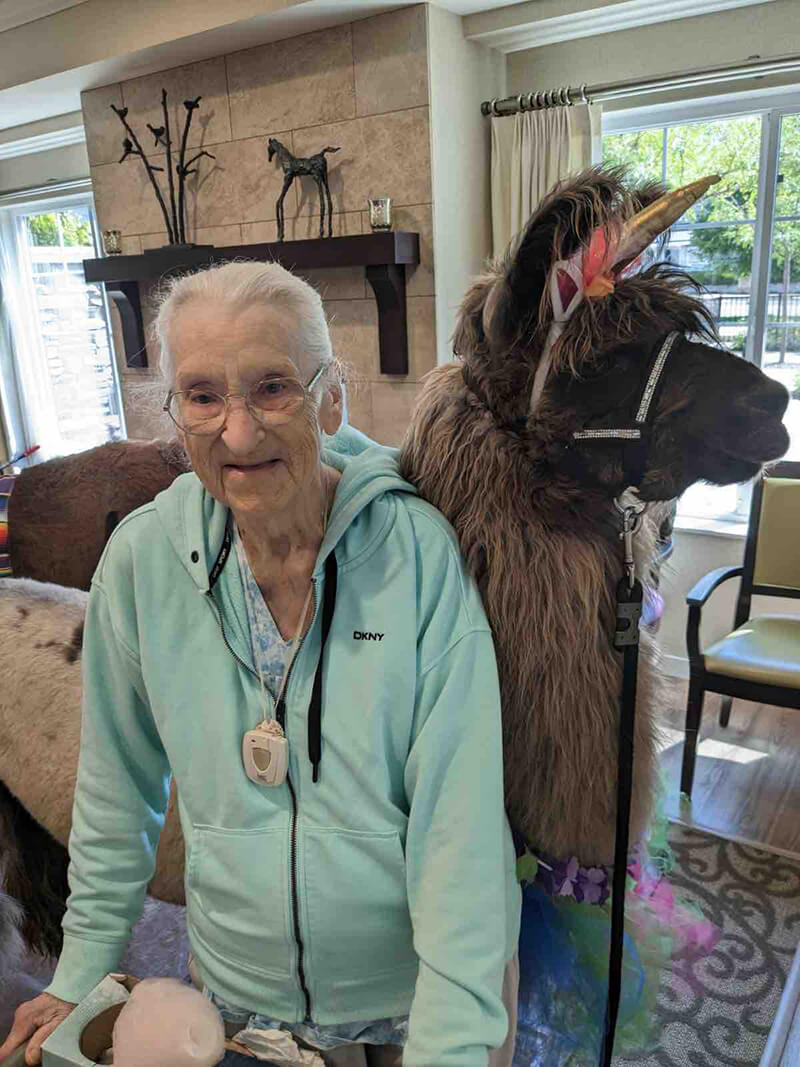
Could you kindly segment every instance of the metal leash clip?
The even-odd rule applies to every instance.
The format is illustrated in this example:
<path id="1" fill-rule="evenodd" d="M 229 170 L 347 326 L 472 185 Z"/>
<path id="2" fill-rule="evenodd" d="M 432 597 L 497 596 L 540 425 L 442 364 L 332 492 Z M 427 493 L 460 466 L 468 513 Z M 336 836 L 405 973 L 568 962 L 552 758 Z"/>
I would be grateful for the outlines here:
<path id="1" fill-rule="evenodd" d="M 635 576 L 635 565 L 633 553 L 633 537 L 641 527 L 642 515 L 647 505 L 640 500 L 636 489 L 629 487 L 619 497 L 614 499 L 614 505 L 621 517 L 621 531 L 619 535 L 624 544 L 624 566 L 629 588 L 633 587 Z"/>
<path id="2" fill-rule="evenodd" d="M 633 538 L 641 526 L 642 516 L 646 506 L 639 498 L 635 489 L 629 488 L 624 491 L 620 498 L 614 500 L 615 507 L 621 516 L 621 528 L 620 537 L 624 546 L 624 575 L 620 580 L 617 590 L 616 617 L 614 645 L 618 650 L 639 643 L 639 622 L 642 611 L 643 590 L 640 582 L 636 579 L 633 549 Z"/>

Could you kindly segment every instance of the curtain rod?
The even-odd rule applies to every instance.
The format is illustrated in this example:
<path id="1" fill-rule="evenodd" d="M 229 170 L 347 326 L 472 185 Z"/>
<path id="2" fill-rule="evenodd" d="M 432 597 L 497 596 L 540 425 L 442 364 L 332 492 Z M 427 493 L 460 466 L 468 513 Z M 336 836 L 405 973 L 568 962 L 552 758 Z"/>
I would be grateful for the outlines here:
<path id="1" fill-rule="evenodd" d="M 481 111 L 484 116 L 505 116 L 524 111 L 623 98 L 650 92 L 658 92 L 764 75 L 775 75 L 800 70 L 800 55 L 788 55 L 764 61 L 757 59 L 737 65 L 724 65 L 644 79 L 635 79 L 588 87 L 585 83 L 577 88 L 564 86 L 557 89 L 524 93 L 499 100 L 483 101 Z"/>

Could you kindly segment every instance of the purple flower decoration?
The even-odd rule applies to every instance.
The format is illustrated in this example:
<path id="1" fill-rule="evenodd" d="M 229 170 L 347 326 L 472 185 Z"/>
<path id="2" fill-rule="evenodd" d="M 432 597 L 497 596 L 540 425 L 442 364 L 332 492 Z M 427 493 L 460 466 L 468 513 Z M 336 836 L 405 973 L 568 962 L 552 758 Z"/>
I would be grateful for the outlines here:
<path id="1" fill-rule="evenodd" d="M 609 886 L 609 870 L 599 867 L 581 867 L 578 858 L 573 856 L 568 861 L 558 861 L 549 857 L 540 857 L 535 883 L 548 895 L 574 899 L 578 903 L 596 904 L 603 905 L 610 895 Z"/>

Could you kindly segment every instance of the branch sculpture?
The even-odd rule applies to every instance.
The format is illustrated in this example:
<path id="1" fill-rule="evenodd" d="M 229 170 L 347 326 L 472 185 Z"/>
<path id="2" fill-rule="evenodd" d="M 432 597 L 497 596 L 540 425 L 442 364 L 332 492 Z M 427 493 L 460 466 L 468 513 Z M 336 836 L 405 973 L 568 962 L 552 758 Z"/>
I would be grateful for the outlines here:
<path id="1" fill-rule="evenodd" d="M 194 111 L 199 108 L 200 97 L 183 101 L 186 117 L 180 144 L 178 159 L 174 169 L 178 179 L 177 198 L 173 173 L 173 148 L 170 129 L 166 90 L 162 89 L 163 126 L 156 127 L 147 122 L 147 127 L 154 137 L 154 147 L 163 147 L 166 153 L 166 167 L 169 189 L 169 211 L 156 176 L 156 172 L 163 172 L 165 168 L 151 163 L 134 131 L 127 120 L 128 108 L 110 104 L 111 108 L 120 119 L 128 135 L 122 140 L 123 152 L 120 163 L 132 155 L 141 158 L 165 220 L 169 244 L 186 244 L 186 224 L 185 181 L 187 176 L 196 172 L 195 163 L 204 156 L 214 159 L 214 155 L 203 149 L 187 160 L 186 156 L 188 137 Z"/>

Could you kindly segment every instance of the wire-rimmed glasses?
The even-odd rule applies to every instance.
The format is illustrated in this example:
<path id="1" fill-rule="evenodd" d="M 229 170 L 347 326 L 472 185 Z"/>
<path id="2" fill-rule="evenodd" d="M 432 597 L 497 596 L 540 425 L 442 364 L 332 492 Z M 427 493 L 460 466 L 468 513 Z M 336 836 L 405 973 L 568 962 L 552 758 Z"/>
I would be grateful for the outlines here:
<path id="1" fill-rule="evenodd" d="M 228 420 L 230 397 L 242 397 L 249 412 L 258 422 L 276 424 L 287 422 L 296 415 L 303 406 L 308 394 L 327 368 L 323 363 L 306 385 L 296 378 L 283 375 L 268 375 L 249 388 L 246 393 L 220 394 L 203 386 L 196 386 L 186 390 L 170 391 L 162 408 L 181 431 L 189 434 L 208 435 L 219 432 Z"/>

